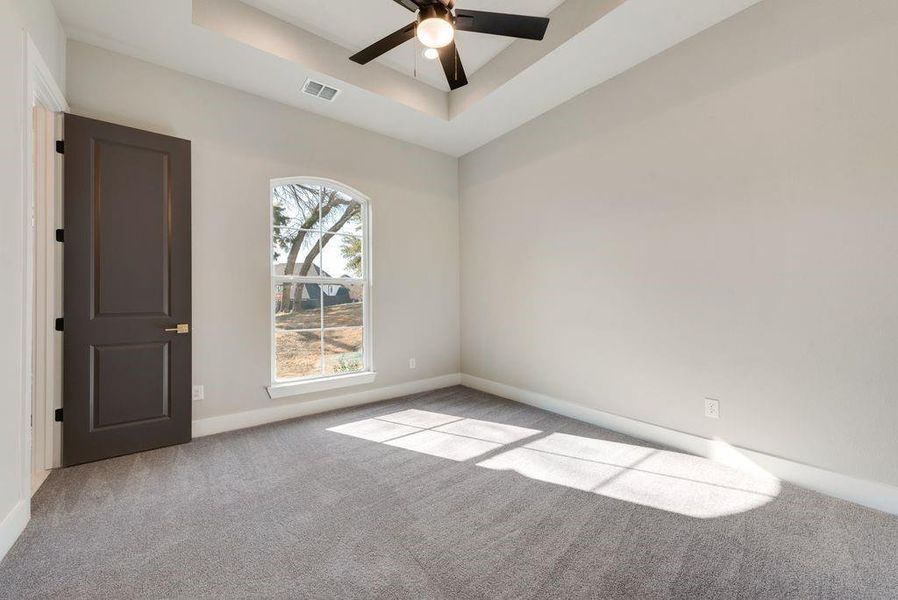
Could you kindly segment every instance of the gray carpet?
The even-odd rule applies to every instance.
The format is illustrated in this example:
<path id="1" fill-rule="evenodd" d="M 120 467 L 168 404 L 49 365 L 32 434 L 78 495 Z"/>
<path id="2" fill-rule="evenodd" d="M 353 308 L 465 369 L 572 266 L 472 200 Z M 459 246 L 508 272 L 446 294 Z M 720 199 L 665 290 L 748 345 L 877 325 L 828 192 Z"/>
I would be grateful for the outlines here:
<path id="1" fill-rule="evenodd" d="M 787 485 L 740 473 L 582 423 L 460 387 L 201 439 L 186 445 L 55 471 L 34 498 L 34 515 L 26 531 L 0 565 L 0 597 L 20 599 L 257 598 L 521 599 L 526 598 L 716 598 L 898 598 L 898 518 Z"/>

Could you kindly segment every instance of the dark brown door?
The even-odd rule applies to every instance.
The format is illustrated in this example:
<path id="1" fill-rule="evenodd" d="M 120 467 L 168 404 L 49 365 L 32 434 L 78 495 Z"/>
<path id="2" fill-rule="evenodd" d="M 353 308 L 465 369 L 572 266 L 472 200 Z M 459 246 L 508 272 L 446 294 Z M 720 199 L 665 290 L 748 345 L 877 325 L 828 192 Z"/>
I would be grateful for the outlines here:
<path id="1" fill-rule="evenodd" d="M 190 141 L 179 139 L 67 114 L 65 118 L 64 367 L 63 463 L 67 466 L 189 441 L 191 437 L 191 346 L 189 328 L 191 314 L 190 167 Z"/>

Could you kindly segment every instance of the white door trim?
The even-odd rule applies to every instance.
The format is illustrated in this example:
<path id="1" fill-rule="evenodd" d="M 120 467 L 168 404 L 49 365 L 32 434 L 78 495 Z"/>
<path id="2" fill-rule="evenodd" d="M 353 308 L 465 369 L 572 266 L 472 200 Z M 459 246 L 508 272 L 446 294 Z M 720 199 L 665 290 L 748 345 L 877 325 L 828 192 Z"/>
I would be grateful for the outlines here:
<path id="1" fill-rule="evenodd" d="M 54 464 L 53 406 L 58 393 L 56 360 L 57 336 L 46 320 L 54 318 L 57 307 L 57 250 L 52 233 L 60 216 L 56 214 L 60 189 L 61 159 L 57 158 L 53 147 L 44 140 L 34 140 L 33 109 L 37 105 L 53 113 L 65 112 L 70 109 L 62 92 L 30 35 L 24 31 L 25 85 L 23 114 L 24 144 L 23 152 L 25 253 L 24 278 L 23 360 L 24 420 L 27 442 L 24 448 L 30 455 L 32 442 L 30 438 L 32 416 L 40 418 L 39 428 L 43 431 L 41 456 L 43 464 L 34 466 L 44 469 L 59 465 Z M 44 156 L 46 170 L 45 190 L 35 190 L 35 147 L 50 154 Z M 35 381 L 39 378 L 39 389 L 47 392 L 42 399 L 42 415 L 31 415 Z M 33 315 L 34 301 L 39 294 L 45 314 Z M 41 318 L 42 326 L 37 329 L 43 337 L 39 342 L 35 339 L 34 317 Z M 44 359 L 37 365 L 33 364 L 35 342 Z M 43 246 L 35 253 L 35 229 L 38 225 L 44 228 L 36 238 Z M 30 490 L 32 465 L 28 463 L 26 473 L 28 479 L 24 489 Z M 49 128 L 55 133 L 56 123 L 48 123 Z M 38 271 L 35 267 L 36 258 L 42 262 Z M 43 191 L 45 197 L 35 197 Z M 35 273 L 43 276 L 35 280 Z"/>
<path id="2" fill-rule="evenodd" d="M 34 143 L 32 125 L 32 113 L 34 105 L 40 105 L 53 112 L 67 111 L 69 107 L 51 72 L 27 31 L 23 31 L 23 65 L 24 83 L 21 118 L 23 133 L 22 161 L 23 223 L 24 238 L 22 279 L 23 285 L 22 362 L 22 396 L 20 400 L 20 414 L 17 451 L 20 468 L 17 513 L 30 515 L 32 444 L 31 436 L 32 398 L 34 317 L 33 313 L 34 291 L 34 239 L 32 223 L 32 207 L 34 203 L 34 168 L 33 161 Z M 0 525 L 0 557 L 2 557 L 24 528 L 27 518 L 3 519 Z"/>
<path id="3" fill-rule="evenodd" d="M 47 290 L 54 288 L 49 278 L 53 276 L 55 264 L 50 261 L 54 249 L 47 242 L 47 228 L 53 218 L 53 207 L 47 205 L 53 198 L 55 168 L 52 153 L 55 140 L 55 115 L 41 105 L 33 106 L 30 124 L 33 137 L 33 152 L 32 157 L 33 179 L 32 233 L 33 237 L 33 283 L 32 392 L 31 441 L 32 459 L 32 470 L 31 490 L 33 495 L 39 484 L 45 477 L 49 464 L 46 460 L 47 448 L 52 432 L 47 419 L 48 410 L 47 403 L 53 392 L 49 380 L 44 371 L 53 367 L 47 360 L 50 340 L 46 330 L 53 328 L 46 315 L 54 306 L 47 304 Z"/>

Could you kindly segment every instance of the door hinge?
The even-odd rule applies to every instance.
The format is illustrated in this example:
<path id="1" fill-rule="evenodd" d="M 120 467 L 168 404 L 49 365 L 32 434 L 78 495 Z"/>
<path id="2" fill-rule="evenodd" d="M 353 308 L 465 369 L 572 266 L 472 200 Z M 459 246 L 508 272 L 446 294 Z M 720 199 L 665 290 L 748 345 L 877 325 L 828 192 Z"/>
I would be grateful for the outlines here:
<path id="1" fill-rule="evenodd" d="M 62 154 L 64 154 L 65 145 L 64 144 L 64 140 L 57 140 L 55 144 L 55 148 L 57 153 Z"/>
<path id="2" fill-rule="evenodd" d="M 57 242 L 64 242 L 64 229 L 56 229 L 55 232 L 55 238 Z"/>
<path id="3" fill-rule="evenodd" d="M 58 331 L 64 331 L 64 318 L 59 318 L 55 319 L 55 330 Z"/>
<path id="4" fill-rule="evenodd" d="M 58 408 L 60 409 L 55 409 L 54 414 L 54 418 L 55 422 L 63 422 L 63 408 Z"/>

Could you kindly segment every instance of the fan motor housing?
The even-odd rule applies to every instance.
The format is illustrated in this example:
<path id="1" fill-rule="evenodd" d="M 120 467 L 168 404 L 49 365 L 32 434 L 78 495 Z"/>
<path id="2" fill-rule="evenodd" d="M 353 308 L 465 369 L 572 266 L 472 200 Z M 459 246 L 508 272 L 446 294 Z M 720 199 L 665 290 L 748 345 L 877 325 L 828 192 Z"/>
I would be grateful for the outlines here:
<path id="1" fill-rule="evenodd" d="M 454 26 L 454 18 L 450 10 L 440 2 L 421 8 L 418 14 L 418 24 L 427 19 L 434 18 L 444 19 Z"/>

